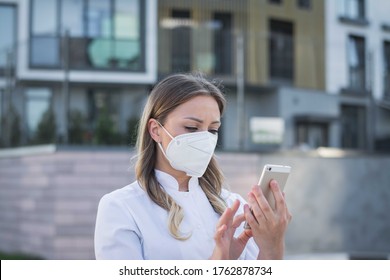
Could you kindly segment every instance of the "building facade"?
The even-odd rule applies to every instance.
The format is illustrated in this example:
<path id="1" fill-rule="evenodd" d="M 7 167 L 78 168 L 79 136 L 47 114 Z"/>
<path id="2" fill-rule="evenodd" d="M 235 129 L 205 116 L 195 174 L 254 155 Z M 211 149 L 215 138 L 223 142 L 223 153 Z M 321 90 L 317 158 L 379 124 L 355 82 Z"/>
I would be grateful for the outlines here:
<path id="1" fill-rule="evenodd" d="M 355 0 L 241 0 L 208 1 L 204 0 L 133 0 L 129 1 L 111 0 L 0 0 L 0 35 L 6 39 L 0 42 L 0 76 L 2 131 L 7 145 L 17 140 L 22 144 L 34 143 L 36 136 L 42 134 L 42 119 L 47 126 L 55 118 L 55 141 L 62 143 L 103 144 L 129 144 L 129 133 L 137 119 L 148 92 L 157 80 L 172 73 L 199 71 L 223 83 L 228 105 L 219 137 L 219 148 L 227 150 L 266 151 L 299 147 L 312 148 L 323 146 L 365 150 L 388 149 L 390 134 L 389 99 L 390 53 L 388 13 L 390 9 L 385 1 Z M 19 125 L 9 117 L 12 110 L 20 117 Z M 8 133 L 18 126 L 21 133 Z"/>
<path id="2" fill-rule="evenodd" d="M 7 39 L 0 44 L 0 66 L 3 70 L 0 85 L 2 85 L 2 114 L 4 122 L 3 130 L 13 130 L 7 113 L 12 106 L 20 120 L 21 138 L 20 143 L 24 144 L 33 143 L 40 130 L 40 125 L 44 118 L 55 118 L 55 141 L 67 143 L 81 137 L 80 142 L 90 143 L 102 141 L 96 136 L 98 127 L 106 125 L 107 129 L 100 129 L 114 139 L 112 144 L 120 144 L 120 132 L 125 132 L 127 123 L 138 115 L 151 84 L 155 83 L 157 70 L 156 57 L 157 32 L 156 27 L 156 0 L 143 1 L 139 0 L 122 1 L 118 0 L 81 1 L 63 0 L 27 0 L 5 1 L 1 0 L 0 5 L 0 25 L 1 35 Z M 83 130 L 82 136 L 71 132 L 76 130 Z"/>
<path id="3" fill-rule="evenodd" d="M 390 101 L 389 96 L 390 90 L 389 86 L 390 60 L 390 21 L 389 17 L 390 7 L 390 1 L 356 0 L 345 0 L 341 1 L 330 0 L 326 2 L 326 67 L 326 92 L 339 97 L 340 103 L 341 135 L 341 147 L 363 149 L 369 148 L 374 149 L 389 149 L 390 131 Z"/>

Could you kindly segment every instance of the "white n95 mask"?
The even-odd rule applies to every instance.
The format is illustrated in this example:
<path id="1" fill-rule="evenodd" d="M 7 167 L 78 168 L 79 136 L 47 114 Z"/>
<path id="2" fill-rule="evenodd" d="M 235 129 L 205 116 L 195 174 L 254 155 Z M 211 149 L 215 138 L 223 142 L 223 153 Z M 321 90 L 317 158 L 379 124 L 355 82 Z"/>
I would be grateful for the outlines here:
<path id="1" fill-rule="evenodd" d="M 218 136 L 207 131 L 188 133 L 179 135 L 174 138 L 160 123 L 160 125 L 164 130 L 172 139 L 170 143 L 169 143 L 165 152 L 160 142 L 158 145 L 162 152 L 174 169 L 185 172 L 189 176 L 200 177 L 204 174 L 213 155 L 217 142 Z"/>

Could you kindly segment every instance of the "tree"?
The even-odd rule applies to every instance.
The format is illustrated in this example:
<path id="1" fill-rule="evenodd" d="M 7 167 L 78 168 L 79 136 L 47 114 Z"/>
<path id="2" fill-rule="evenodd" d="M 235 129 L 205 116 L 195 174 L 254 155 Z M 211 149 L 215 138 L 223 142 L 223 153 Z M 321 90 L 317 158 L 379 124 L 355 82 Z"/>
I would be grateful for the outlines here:
<path id="1" fill-rule="evenodd" d="M 56 143 L 56 124 L 55 115 L 52 109 L 50 107 L 42 116 L 42 117 L 38 125 L 37 130 L 35 136 L 33 140 L 33 143 L 38 144 Z"/>

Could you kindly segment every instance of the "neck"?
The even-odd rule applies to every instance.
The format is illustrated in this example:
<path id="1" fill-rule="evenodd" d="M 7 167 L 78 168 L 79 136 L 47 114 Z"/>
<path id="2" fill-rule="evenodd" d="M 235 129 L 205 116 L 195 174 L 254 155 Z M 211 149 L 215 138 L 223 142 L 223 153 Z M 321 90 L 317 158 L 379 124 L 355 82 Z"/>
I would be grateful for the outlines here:
<path id="1" fill-rule="evenodd" d="M 172 168 L 165 158 L 160 152 L 158 155 L 158 159 L 156 163 L 156 169 L 160 170 L 170 175 L 175 178 L 177 182 L 179 187 L 179 191 L 185 192 L 189 191 L 189 181 L 191 177 L 189 177 L 186 173 Z"/>

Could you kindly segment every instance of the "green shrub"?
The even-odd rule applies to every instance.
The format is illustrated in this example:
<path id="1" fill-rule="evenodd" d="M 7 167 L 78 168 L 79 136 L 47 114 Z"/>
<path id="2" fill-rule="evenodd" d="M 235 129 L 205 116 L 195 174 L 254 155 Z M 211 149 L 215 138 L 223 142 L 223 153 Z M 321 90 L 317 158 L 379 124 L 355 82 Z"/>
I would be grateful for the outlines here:
<path id="1" fill-rule="evenodd" d="M 87 141 L 86 136 L 87 132 L 86 125 L 86 119 L 83 114 L 79 111 L 77 110 L 72 110 L 69 116 L 68 135 L 68 139 L 70 144 L 83 144 Z"/>
<path id="2" fill-rule="evenodd" d="M 37 130 L 33 139 L 33 143 L 38 144 L 56 143 L 56 122 L 55 115 L 52 109 L 50 107 L 42 116 L 42 117 L 38 125 Z"/>
<path id="3" fill-rule="evenodd" d="M 137 133 L 139 121 L 139 118 L 135 117 L 130 117 L 127 121 L 127 130 L 125 136 L 125 144 L 128 145 L 135 146 L 137 137 Z"/>
<path id="4" fill-rule="evenodd" d="M 97 118 L 97 123 L 94 135 L 94 142 L 99 145 L 113 145 L 120 144 L 121 142 L 121 134 L 116 131 L 114 122 L 108 113 L 106 109 L 103 109 L 100 113 L 98 119 Z"/>

